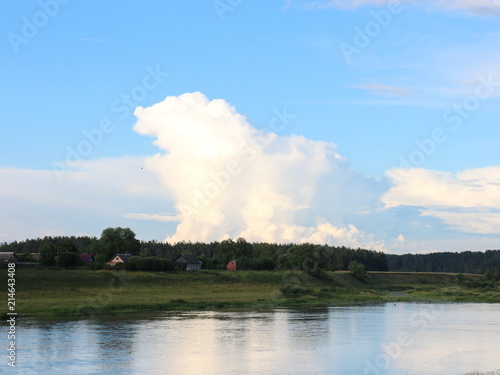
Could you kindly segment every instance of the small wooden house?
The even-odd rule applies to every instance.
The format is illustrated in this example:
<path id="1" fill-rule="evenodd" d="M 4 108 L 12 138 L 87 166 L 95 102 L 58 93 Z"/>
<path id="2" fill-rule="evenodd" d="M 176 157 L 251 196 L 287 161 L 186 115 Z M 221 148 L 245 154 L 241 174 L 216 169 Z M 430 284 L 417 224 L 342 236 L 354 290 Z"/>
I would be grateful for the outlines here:
<path id="1" fill-rule="evenodd" d="M 80 258 L 83 264 L 84 263 L 94 263 L 95 261 L 95 260 L 92 254 L 80 254 Z"/>
<path id="2" fill-rule="evenodd" d="M 226 271 L 227 270 L 235 271 L 237 268 L 237 264 L 236 260 L 232 260 L 229 262 L 228 263 L 226 267 Z"/>
<path id="3" fill-rule="evenodd" d="M 174 260 L 175 264 L 185 266 L 187 271 L 194 270 L 200 270 L 201 268 L 202 263 L 196 256 L 189 254 L 181 254 Z"/>
<path id="4" fill-rule="evenodd" d="M 15 252 L 0 252 L 0 264 L 14 263 L 19 261 L 19 260 L 16 255 Z"/>
<path id="5" fill-rule="evenodd" d="M 111 260 L 106 263 L 107 264 L 111 266 L 114 266 L 119 263 L 125 263 L 134 255 L 126 253 L 121 253 L 119 254 L 115 254 L 115 255 Z"/>

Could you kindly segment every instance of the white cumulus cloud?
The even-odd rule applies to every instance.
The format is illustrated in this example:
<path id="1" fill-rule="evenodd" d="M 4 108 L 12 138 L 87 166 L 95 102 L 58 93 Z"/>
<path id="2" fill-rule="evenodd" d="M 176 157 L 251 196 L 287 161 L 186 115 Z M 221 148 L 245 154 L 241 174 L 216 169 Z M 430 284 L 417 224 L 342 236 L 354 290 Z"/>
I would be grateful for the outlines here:
<path id="1" fill-rule="evenodd" d="M 174 197 L 177 213 L 171 216 L 179 221 L 176 231 L 165 239 L 174 242 L 185 240 L 206 241 L 243 237 L 250 241 L 289 242 L 314 242 L 368 247 L 384 250 L 384 242 L 376 239 L 374 235 L 364 232 L 351 223 L 343 223 L 344 215 L 356 211 L 373 209 L 379 202 L 380 181 L 364 177 L 351 170 L 348 162 L 335 152 L 335 146 L 331 143 L 310 140 L 300 136 L 283 136 L 270 132 L 262 132 L 250 125 L 246 118 L 223 99 L 210 100 L 201 93 L 189 93 L 174 97 L 168 97 L 162 102 L 147 108 L 138 107 L 135 112 L 138 119 L 134 128 L 139 134 L 153 136 L 154 142 L 163 152 L 146 160 L 146 168 L 156 173 Z M 284 109 L 271 121 L 277 130 L 284 128 L 293 116 Z M 158 220 L 171 220 L 161 216 Z"/>

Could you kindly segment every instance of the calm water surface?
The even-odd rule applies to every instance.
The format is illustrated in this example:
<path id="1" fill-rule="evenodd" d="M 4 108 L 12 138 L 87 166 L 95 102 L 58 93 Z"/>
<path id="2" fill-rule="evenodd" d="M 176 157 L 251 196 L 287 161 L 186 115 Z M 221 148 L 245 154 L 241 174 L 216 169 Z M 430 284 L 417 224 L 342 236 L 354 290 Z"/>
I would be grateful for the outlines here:
<path id="1" fill-rule="evenodd" d="M 42 322 L 25 319 L 17 322 L 17 367 L 13 369 L 7 366 L 8 359 L 3 355 L 0 364 L 0 374 L 131 374 L 220 375 L 229 374 L 304 375 L 321 374 L 358 375 L 363 374 L 408 375 L 453 375 L 475 370 L 492 370 L 500 368 L 500 304 L 433 304 L 391 303 L 381 305 L 320 308 L 308 310 L 279 310 L 256 312 L 188 312 L 130 319 L 102 319 L 56 322 Z M 7 327 L 3 324 L 0 328 L 0 341 L 6 350 L 8 346 Z"/>

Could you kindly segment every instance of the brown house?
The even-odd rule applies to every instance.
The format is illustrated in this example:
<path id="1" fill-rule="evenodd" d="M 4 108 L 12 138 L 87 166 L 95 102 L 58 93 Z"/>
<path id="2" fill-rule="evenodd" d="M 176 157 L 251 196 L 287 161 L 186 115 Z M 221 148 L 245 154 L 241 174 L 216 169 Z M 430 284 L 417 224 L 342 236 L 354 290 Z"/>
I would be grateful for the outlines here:
<path id="1" fill-rule="evenodd" d="M 235 271 L 237 268 L 236 260 L 232 260 L 227 264 L 226 269 L 229 270 Z"/>
<path id="2" fill-rule="evenodd" d="M 13 263 L 18 262 L 19 260 L 16 255 L 15 252 L 0 252 L 0 264 Z"/>
<path id="3" fill-rule="evenodd" d="M 187 271 L 194 270 L 200 270 L 201 268 L 202 263 L 196 256 L 189 254 L 182 254 L 179 256 L 174 260 L 175 264 L 185 266 Z"/>
<path id="4" fill-rule="evenodd" d="M 133 256 L 132 254 L 120 253 L 121 254 L 116 254 L 111 260 L 106 263 L 107 264 L 111 266 L 113 266 L 119 263 L 125 263 Z"/>

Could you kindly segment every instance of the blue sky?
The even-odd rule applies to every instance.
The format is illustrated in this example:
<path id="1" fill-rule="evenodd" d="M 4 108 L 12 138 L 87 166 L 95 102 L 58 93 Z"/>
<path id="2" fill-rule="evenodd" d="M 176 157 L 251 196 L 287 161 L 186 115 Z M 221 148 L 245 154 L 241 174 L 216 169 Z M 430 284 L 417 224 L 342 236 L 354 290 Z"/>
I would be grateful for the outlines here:
<path id="1" fill-rule="evenodd" d="M 393 252 L 498 248 L 500 226 L 499 181 L 500 156 L 499 103 L 500 1 L 387 1 L 383 0 L 331 1 L 124 1 L 120 2 L 43 0 L 18 2 L 9 0 L 0 4 L 0 63 L 2 67 L 0 161 L 0 202 L 4 207 L 0 220 L 0 241 L 50 235 L 84 234 L 97 235 L 107 226 L 130 226 L 141 239 L 210 240 L 246 234 L 250 240 L 310 241 L 367 246 Z M 166 174 L 182 173 L 171 168 L 172 149 L 195 142 L 179 138 L 176 146 L 167 140 L 187 115 L 200 122 L 194 132 L 209 131 L 201 111 L 214 99 L 221 99 L 246 119 L 234 124 L 247 137 L 256 135 L 243 129 L 268 129 L 279 112 L 291 116 L 276 132 L 279 139 L 263 148 L 261 163 L 285 167 L 269 156 L 281 152 L 291 172 L 281 179 L 298 185 L 267 190 L 269 201 L 260 209 L 274 212 L 266 220 L 282 223 L 279 214 L 290 219 L 268 237 L 260 237 L 248 218 L 232 217 L 236 201 L 245 201 L 240 212 L 248 212 L 255 192 L 267 185 L 280 185 L 270 177 L 252 179 L 252 190 L 239 197 L 236 181 L 220 193 L 233 199 L 209 203 L 224 219 L 191 222 L 183 216 L 181 190 L 195 191 L 197 185 L 177 185 Z M 294 175 L 301 168 L 315 168 L 315 158 L 301 164 L 283 150 L 293 144 L 306 156 L 319 155 L 335 160 L 310 177 L 310 185 Z M 196 92 L 204 96 L 184 97 L 196 103 L 181 116 L 164 99 Z M 134 108 L 148 107 L 165 104 L 163 115 L 151 110 L 156 126 L 141 126 Z M 215 224 L 230 220 L 238 223 L 221 231 Z M 224 108 L 215 116 L 222 122 L 232 110 Z M 292 197 L 292 204 L 275 206 L 281 197 Z M 263 165 L 251 165 L 252 173 L 261 177 Z M 148 160 L 160 152 L 164 159 L 157 165 Z M 243 134 L 218 145 L 224 149 Z M 182 163 L 193 155 L 176 155 Z M 63 180 L 56 170 L 65 164 Z M 341 204 L 353 200 L 352 210 Z M 400 167 L 410 168 L 404 173 L 396 173 Z M 85 134 L 94 134 L 92 145 Z M 295 143 L 293 136 L 304 137 Z"/>

